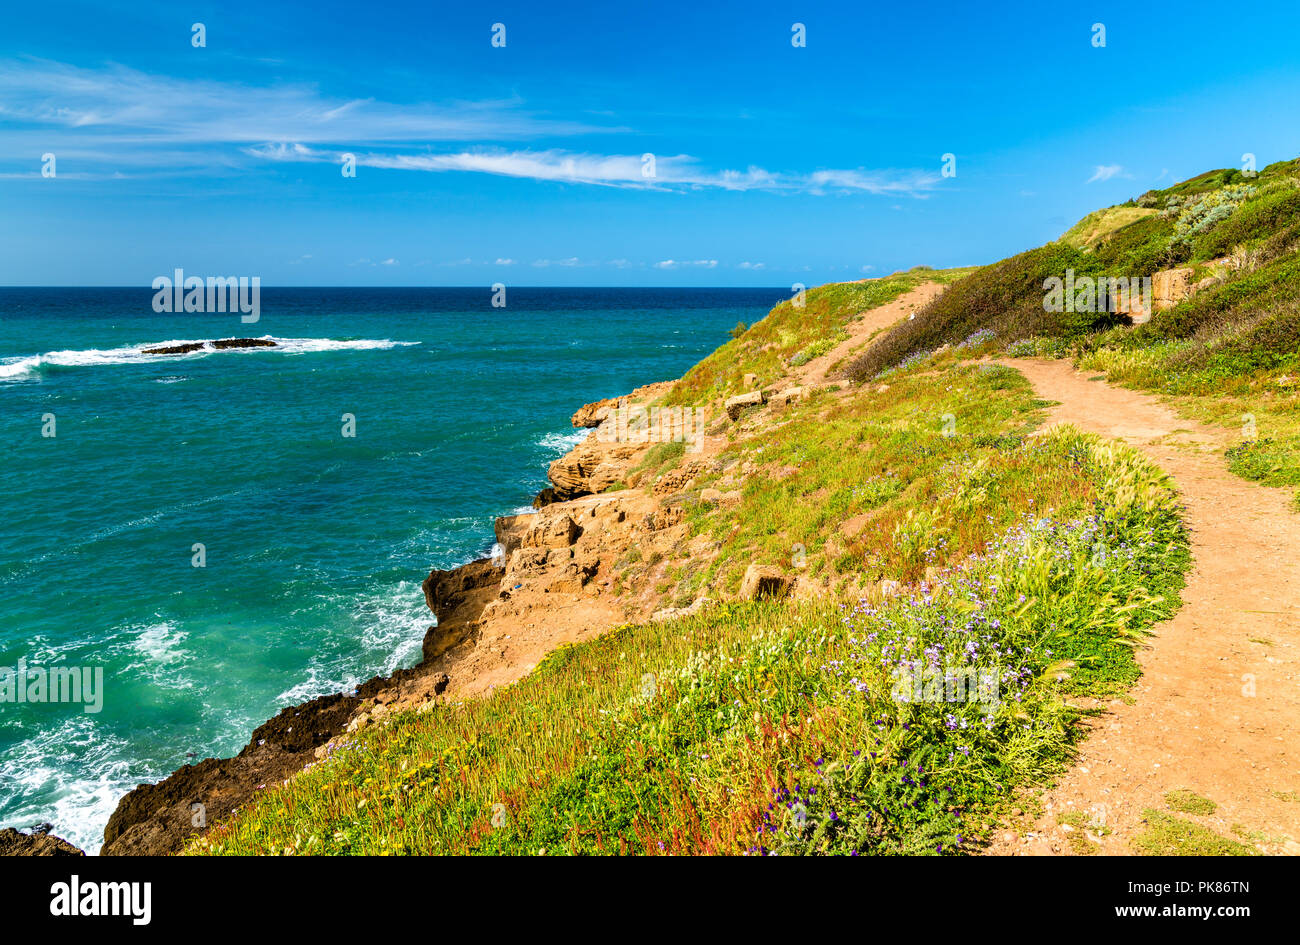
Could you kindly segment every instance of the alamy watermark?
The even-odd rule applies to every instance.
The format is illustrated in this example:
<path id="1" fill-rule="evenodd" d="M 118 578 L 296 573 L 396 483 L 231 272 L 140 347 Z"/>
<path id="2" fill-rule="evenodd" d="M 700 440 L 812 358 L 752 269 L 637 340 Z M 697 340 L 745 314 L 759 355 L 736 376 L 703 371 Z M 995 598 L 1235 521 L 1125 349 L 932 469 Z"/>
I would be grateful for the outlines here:
<path id="1" fill-rule="evenodd" d="M 1151 277 L 1130 277 L 1086 276 L 1076 277 L 1073 268 L 1067 269 L 1064 277 L 1054 276 L 1047 278 L 1042 285 L 1046 291 L 1043 303 L 1044 311 L 1052 313 L 1073 312 L 1097 313 L 1101 312 L 1130 313 L 1151 311 L 1153 294 Z"/>
<path id="2" fill-rule="evenodd" d="M 698 452 L 703 446 L 703 436 L 707 418 L 702 408 L 693 407 L 625 406 L 614 408 L 596 430 L 597 440 L 601 442 L 634 444 L 684 442 L 688 452 Z"/>
<path id="3" fill-rule="evenodd" d="M 1000 704 L 1000 672 L 995 668 L 984 668 L 972 666 L 951 666 L 943 667 L 926 665 L 897 669 L 894 673 L 894 684 L 890 692 L 894 701 L 904 703 L 958 703 L 973 702 L 981 704 L 991 711 Z"/>
<path id="4" fill-rule="evenodd" d="M 160 276 L 154 279 L 151 286 L 156 292 L 151 304 L 156 313 L 211 313 L 240 312 L 242 323 L 256 323 L 260 318 L 260 277 L 213 277 L 185 276 L 182 269 L 175 269 L 172 277 Z"/>
<path id="5" fill-rule="evenodd" d="M 56 666 L 49 669 L 29 666 L 25 658 L 19 658 L 15 667 L 0 667 L 0 704 L 82 703 L 84 713 L 97 714 L 103 708 L 103 667 Z"/>

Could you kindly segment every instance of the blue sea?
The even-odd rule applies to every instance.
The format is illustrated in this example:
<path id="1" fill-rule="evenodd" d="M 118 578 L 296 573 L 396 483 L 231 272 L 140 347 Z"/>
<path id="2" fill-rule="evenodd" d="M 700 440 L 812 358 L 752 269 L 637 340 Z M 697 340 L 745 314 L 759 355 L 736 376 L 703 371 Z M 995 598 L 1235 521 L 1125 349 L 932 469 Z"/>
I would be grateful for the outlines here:
<path id="1" fill-rule="evenodd" d="M 53 822 L 56 832 L 93 853 L 119 797 L 138 783 L 159 780 L 184 763 L 238 752 L 256 726 L 284 707 L 417 662 L 430 617 L 419 587 L 430 568 L 459 565 L 488 551 L 494 517 L 528 507 L 552 461 L 582 437 L 568 418 L 583 403 L 677 376 L 725 340 L 732 325 L 759 320 L 782 295 L 779 289 L 510 289 L 506 308 L 492 308 L 489 289 L 262 289 L 260 322 L 244 325 L 237 314 L 155 314 L 150 289 L 7 289 L 0 298 L 0 666 L 103 668 L 102 708 L 94 713 L 77 704 L 0 703 L 0 827 Z M 279 347 L 144 357 L 140 347 L 244 336 L 273 338 Z"/>

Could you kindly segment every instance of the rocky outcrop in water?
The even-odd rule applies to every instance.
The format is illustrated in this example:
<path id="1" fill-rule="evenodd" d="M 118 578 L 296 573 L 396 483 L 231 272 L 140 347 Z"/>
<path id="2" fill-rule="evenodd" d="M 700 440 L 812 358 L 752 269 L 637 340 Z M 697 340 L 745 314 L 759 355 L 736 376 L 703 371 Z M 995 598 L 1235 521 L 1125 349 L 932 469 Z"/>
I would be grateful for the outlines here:
<path id="1" fill-rule="evenodd" d="M 176 345 L 154 347 L 141 349 L 141 354 L 150 355 L 177 355 L 191 353 L 209 348 L 219 350 L 245 348 L 276 347 L 277 343 L 273 340 L 262 338 L 229 338 L 216 340 L 209 342 L 189 342 Z"/>

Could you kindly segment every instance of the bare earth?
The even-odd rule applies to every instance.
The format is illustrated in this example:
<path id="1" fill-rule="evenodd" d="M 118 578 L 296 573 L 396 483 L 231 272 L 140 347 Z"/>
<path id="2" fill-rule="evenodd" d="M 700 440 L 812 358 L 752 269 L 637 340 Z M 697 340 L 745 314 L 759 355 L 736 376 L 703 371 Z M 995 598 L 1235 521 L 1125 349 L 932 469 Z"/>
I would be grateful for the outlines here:
<path id="1" fill-rule="evenodd" d="M 1289 494 L 1240 479 L 1228 471 L 1221 450 L 1241 440 L 1241 434 L 1184 420 L 1154 397 L 1088 379 L 1065 361 L 1003 360 L 1023 373 L 1041 398 L 1061 403 L 1050 411 L 1050 424 L 1069 423 L 1083 430 L 1124 440 L 1142 451 L 1174 478 L 1185 502 L 1194 562 L 1177 616 L 1159 627 L 1138 657 L 1144 674 L 1132 691 L 1132 704 L 1116 699 L 1094 723 L 1076 765 L 1043 799 L 1047 810 L 1036 820 L 1026 817 L 1000 834 L 989 852 L 1018 855 L 1069 854 L 1070 848 L 1056 817 L 1080 809 L 1112 831 L 1109 835 L 1088 834 L 1105 854 L 1132 854 L 1131 839 L 1143 830 L 1144 809 L 1166 810 L 1164 793 L 1185 787 L 1219 804 L 1209 816 L 1179 815 L 1231 838 L 1234 824 L 1254 835 L 1254 843 L 1264 852 L 1300 853 L 1300 803 L 1276 795 L 1300 790 L 1296 754 L 1300 749 L 1300 519 L 1289 507 Z"/>
<path id="2" fill-rule="evenodd" d="M 864 312 L 845 326 L 850 336 L 827 353 L 811 361 L 795 374 L 804 387 L 816 387 L 826 382 L 828 375 L 835 375 L 834 368 L 864 350 L 872 339 L 897 322 L 909 316 L 943 292 L 945 287 L 938 283 L 927 283 L 917 287 L 888 303 Z"/>

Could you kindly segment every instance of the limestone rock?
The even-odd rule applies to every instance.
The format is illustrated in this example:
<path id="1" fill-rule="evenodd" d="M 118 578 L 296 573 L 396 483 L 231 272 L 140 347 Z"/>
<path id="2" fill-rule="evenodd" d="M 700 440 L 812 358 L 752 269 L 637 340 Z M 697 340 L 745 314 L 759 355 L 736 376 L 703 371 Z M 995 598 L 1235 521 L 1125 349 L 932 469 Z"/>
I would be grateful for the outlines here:
<path id="1" fill-rule="evenodd" d="M 651 617 L 652 622 L 662 622 L 683 617 L 693 616 L 713 602 L 709 597 L 701 597 L 686 607 L 680 608 L 666 608 L 656 611 Z"/>
<path id="2" fill-rule="evenodd" d="M 531 529 L 538 519 L 538 515 L 528 514 L 500 516 L 495 520 L 494 529 L 496 540 L 503 548 L 506 554 L 512 553 L 522 546 L 523 536 Z"/>
<path id="3" fill-rule="evenodd" d="M 801 387 L 793 387 L 777 393 L 771 400 L 777 406 L 785 406 L 798 400 L 803 399 L 805 390 Z"/>
<path id="4" fill-rule="evenodd" d="M 734 396 L 726 400 L 724 406 L 728 416 L 733 421 L 739 418 L 742 411 L 747 407 L 762 405 L 765 401 L 765 394 L 761 391 L 756 390 L 747 393 Z"/>
<path id="5" fill-rule="evenodd" d="M 1171 308 L 1191 294 L 1191 277 L 1194 269 L 1188 267 L 1181 267 L 1157 272 L 1152 276 L 1153 306 L 1157 311 Z"/>
<path id="6" fill-rule="evenodd" d="M 593 428 L 598 426 L 610 416 L 611 412 L 619 406 L 621 398 L 609 398 L 586 404 L 573 414 L 571 420 L 572 426 L 576 428 Z"/>
<path id="7" fill-rule="evenodd" d="M 555 517 L 531 516 L 534 520 L 532 526 L 520 536 L 521 548 L 561 548 L 573 545 L 582 533 L 581 527 L 566 513 Z"/>
<path id="8" fill-rule="evenodd" d="M 653 531 L 661 530 L 675 526 L 681 523 L 684 513 L 684 508 L 680 506 L 668 506 L 654 511 L 646 517 L 646 527 Z"/>
<path id="9" fill-rule="evenodd" d="M 602 442 L 598 435 L 591 435 L 571 451 L 553 462 L 548 470 L 548 477 L 553 484 L 553 496 L 556 500 L 565 501 L 592 494 L 599 494 L 620 480 L 645 445 L 637 444 Z"/>

